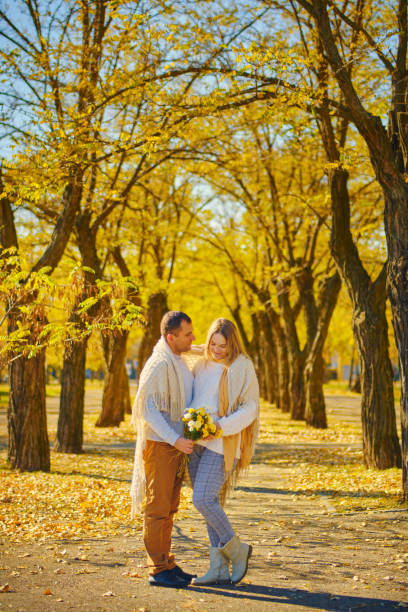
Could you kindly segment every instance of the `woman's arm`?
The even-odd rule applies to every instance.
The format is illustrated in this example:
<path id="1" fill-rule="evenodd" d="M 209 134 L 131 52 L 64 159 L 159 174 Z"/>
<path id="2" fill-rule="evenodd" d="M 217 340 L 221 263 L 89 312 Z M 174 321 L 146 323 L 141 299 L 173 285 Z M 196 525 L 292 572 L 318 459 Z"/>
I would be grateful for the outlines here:
<path id="1" fill-rule="evenodd" d="M 247 427 L 257 418 L 259 402 L 259 388 L 255 370 L 252 362 L 249 358 L 245 358 L 244 369 L 242 373 L 242 365 L 239 365 L 238 369 L 234 371 L 234 376 L 243 379 L 243 383 L 241 387 L 239 398 L 232 398 L 233 401 L 238 400 L 239 404 L 238 409 L 232 413 L 219 419 L 218 422 L 223 431 L 223 435 L 233 435 L 238 433 Z"/>
<path id="2" fill-rule="evenodd" d="M 237 434 L 251 424 L 257 416 L 257 403 L 255 400 L 251 400 L 240 406 L 234 413 L 216 420 L 223 432 L 223 435 L 227 436 Z"/>

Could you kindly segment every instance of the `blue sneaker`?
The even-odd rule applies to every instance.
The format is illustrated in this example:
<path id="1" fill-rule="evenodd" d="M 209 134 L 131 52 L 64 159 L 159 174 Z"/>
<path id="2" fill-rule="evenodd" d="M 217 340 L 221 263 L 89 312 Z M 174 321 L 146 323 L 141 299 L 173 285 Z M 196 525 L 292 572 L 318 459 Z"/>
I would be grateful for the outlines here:
<path id="1" fill-rule="evenodd" d="M 189 583 L 190 583 L 193 578 L 197 577 L 197 575 L 195 574 L 191 574 L 184 572 L 177 564 L 171 571 L 179 578 L 180 578 Z"/>
<path id="2" fill-rule="evenodd" d="M 148 581 L 150 586 L 157 586 L 171 588 L 183 588 L 188 585 L 188 581 L 181 578 L 176 575 L 173 570 L 164 570 L 156 574 L 149 576 Z"/>

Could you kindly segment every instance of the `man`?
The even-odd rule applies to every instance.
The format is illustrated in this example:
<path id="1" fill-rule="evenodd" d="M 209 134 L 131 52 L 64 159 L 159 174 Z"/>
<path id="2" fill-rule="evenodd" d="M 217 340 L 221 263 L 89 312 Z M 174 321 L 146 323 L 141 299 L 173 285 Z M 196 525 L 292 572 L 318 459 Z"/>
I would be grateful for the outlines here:
<path id="1" fill-rule="evenodd" d="M 182 417 L 192 398 L 193 376 L 181 356 L 183 352 L 189 351 L 194 338 L 191 319 L 184 313 L 177 311 L 171 311 L 165 314 L 161 322 L 161 337 L 145 365 L 141 374 L 137 395 L 134 403 L 132 420 L 137 430 L 137 440 L 131 494 L 133 499 L 132 512 L 136 512 L 145 496 L 143 537 L 148 559 L 150 585 L 155 586 L 181 588 L 187 586 L 194 576 L 185 572 L 175 563 L 174 556 L 170 554 L 173 519 L 179 505 L 185 454 L 190 454 L 193 449 L 193 442 L 183 437 L 183 428 Z"/>

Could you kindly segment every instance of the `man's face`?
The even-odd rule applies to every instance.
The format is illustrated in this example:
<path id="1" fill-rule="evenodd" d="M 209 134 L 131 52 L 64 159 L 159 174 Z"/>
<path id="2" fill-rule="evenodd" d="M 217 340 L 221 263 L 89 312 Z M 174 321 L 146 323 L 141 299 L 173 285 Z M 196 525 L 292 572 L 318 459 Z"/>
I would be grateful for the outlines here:
<path id="1" fill-rule="evenodd" d="M 195 338 L 193 334 L 193 328 L 192 323 L 188 323 L 187 321 L 183 320 L 179 328 L 172 333 L 166 335 L 166 339 L 168 344 L 174 353 L 178 355 L 191 349 L 191 345 Z"/>

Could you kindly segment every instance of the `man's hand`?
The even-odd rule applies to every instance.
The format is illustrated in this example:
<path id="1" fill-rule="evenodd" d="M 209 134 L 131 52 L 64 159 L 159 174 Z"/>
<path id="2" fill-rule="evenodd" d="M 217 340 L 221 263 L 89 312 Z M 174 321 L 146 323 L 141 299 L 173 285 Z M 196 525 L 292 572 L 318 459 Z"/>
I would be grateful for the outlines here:
<path id="1" fill-rule="evenodd" d="M 176 449 L 186 454 L 190 454 L 193 450 L 194 445 L 193 441 L 180 436 L 176 441 L 174 445 Z"/>

